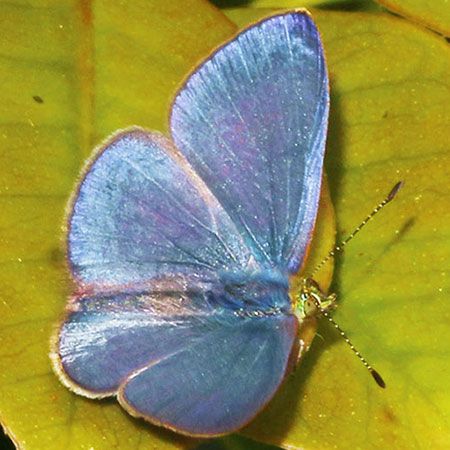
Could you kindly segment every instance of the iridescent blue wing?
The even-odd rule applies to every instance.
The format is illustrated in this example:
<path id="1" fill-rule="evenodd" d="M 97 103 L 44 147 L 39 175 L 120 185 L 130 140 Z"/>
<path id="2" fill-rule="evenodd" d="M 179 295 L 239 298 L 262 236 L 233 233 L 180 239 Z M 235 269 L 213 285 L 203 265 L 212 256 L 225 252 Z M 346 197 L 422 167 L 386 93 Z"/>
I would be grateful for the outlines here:
<path id="1" fill-rule="evenodd" d="M 229 433 L 240 429 L 256 416 L 272 397 L 280 385 L 287 371 L 292 344 L 296 334 L 296 319 L 292 316 L 241 319 L 240 323 L 232 323 L 220 327 L 182 350 L 152 363 L 133 374 L 121 388 L 118 398 L 120 402 L 130 413 L 179 432 L 196 436 L 215 436 Z"/>
<path id="2" fill-rule="evenodd" d="M 314 226 L 319 199 L 328 114 L 329 97 L 327 73 L 319 34 L 311 18 L 304 12 L 292 12 L 272 17 L 256 24 L 219 49 L 191 75 L 174 100 L 171 116 L 171 131 L 175 143 L 230 216 L 259 262 L 271 266 L 275 265 L 295 273 L 302 261 Z"/>
<path id="3" fill-rule="evenodd" d="M 122 380 L 137 369 L 172 352 L 176 351 L 192 339 L 199 338 L 205 331 L 205 321 L 200 317 L 206 317 L 212 308 L 204 291 L 208 290 L 209 284 L 190 286 L 190 280 L 177 276 L 177 279 L 153 280 L 150 291 L 134 290 L 124 288 L 101 293 L 87 293 L 81 294 L 72 299 L 67 308 L 68 312 L 58 331 L 53 347 L 53 360 L 58 373 L 67 386 L 84 395 L 91 397 L 114 395 Z"/>
<path id="4" fill-rule="evenodd" d="M 297 319 L 274 307 L 256 315 L 233 306 L 225 290 L 212 284 L 190 285 L 188 280 L 163 280 L 153 284 L 150 291 L 95 294 L 86 294 L 74 300 L 54 342 L 52 358 L 56 369 L 64 383 L 76 392 L 89 397 L 100 397 L 118 394 L 120 403 L 134 415 L 141 416 L 152 422 L 192 435 L 216 435 L 231 432 L 243 426 L 270 400 L 285 376 L 293 343 L 297 330 Z M 271 295 L 273 305 L 285 303 L 286 290 L 273 289 Z"/>
<path id="5" fill-rule="evenodd" d="M 69 219 L 68 246 L 68 259 L 75 277 L 85 284 L 105 285 L 109 286 L 144 282 L 161 274 L 197 272 L 213 272 L 223 269 L 246 268 L 251 258 L 250 253 L 231 220 L 208 189 L 174 148 L 170 141 L 159 134 L 135 129 L 117 134 L 104 145 L 88 168 L 75 196 Z"/>
<path id="6" fill-rule="evenodd" d="M 252 27 L 218 51 L 192 75 L 174 102 L 171 123 L 173 136 L 190 165 L 162 135 L 136 130 L 119 134 L 106 144 L 87 170 L 75 197 L 69 220 L 68 259 L 81 291 L 70 303 L 68 313 L 54 342 L 53 361 L 62 380 L 73 390 L 91 397 L 117 394 L 122 405 L 133 414 L 185 433 L 197 435 L 216 435 L 231 432 L 245 425 L 270 399 L 284 378 L 297 329 L 297 319 L 291 315 L 285 270 L 298 270 L 312 231 L 318 203 L 328 108 L 327 78 L 318 31 L 307 15 L 298 12 L 273 17 Z"/>

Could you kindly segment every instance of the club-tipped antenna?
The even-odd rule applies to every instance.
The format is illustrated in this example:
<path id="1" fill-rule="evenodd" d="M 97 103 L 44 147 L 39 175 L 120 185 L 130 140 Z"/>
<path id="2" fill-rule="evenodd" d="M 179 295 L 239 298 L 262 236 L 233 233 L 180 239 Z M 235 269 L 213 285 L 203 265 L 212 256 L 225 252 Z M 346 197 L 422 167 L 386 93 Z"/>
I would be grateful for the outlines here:
<path id="1" fill-rule="evenodd" d="M 370 373 L 375 381 L 380 387 L 385 388 L 386 384 L 381 376 L 367 361 L 355 347 L 347 336 L 346 334 L 334 320 L 327 311 L 323 309 L 320 305 L 319 301 L 313 297 L 313 301 L 320 312 L 333 326 L 338 332 L 351 349 L 367 369 Z"/>
<path id="2" fill-rule="evenodd" d="M 400 189 L 404 185 L 403 181 L 398 181 L 394 186 L 384 200 L 377 205 L 372 211 L 360 224 L 348 237 L 334 247 L 333 248 L 312 271 L 308 278 L 312 278 L 326 263 L 338 253 L 343 251 L 344 248 L 379 211 L 385 206 L 393 200 Z"/>

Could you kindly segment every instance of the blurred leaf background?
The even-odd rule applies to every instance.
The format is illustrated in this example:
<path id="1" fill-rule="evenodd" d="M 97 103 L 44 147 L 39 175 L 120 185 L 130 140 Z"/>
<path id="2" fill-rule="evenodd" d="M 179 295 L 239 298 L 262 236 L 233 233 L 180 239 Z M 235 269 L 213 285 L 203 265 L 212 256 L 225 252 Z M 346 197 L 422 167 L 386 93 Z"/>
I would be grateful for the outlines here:
<path id="1" fill-rule="evenodd" d="M 203 450 L 336 449 L 450 449 L 450 304 L 449 300 L 450 212 L 450 52 L 446 38 L 450 35 L 450 5 L 447 1 L 291 0 L 216 1 L 216 6 L 203 0 L 108 2 L 101 0 L 14 0 L 0 3 L 0 97 L 0 208 L 0 422 L 20 449 L 186 449 L 199 447 Z M 266 410 L 241 434 L 204 443 L 183 438 L 128 417 L 113 401 L 89 401 L 73 395 L 61 386 L 51 371 L 47 354 L 49 336 L 70 291 L 61 243 L 64 208 L 83 162 L 96 144 L 115 129 L 134 124 L 165 131 L 168 104 L 177 85 L 210 50 L 245 25 L 277 9 L 308 6 L 322 34 L 330 71 L 332 99 L 326 165 L 339 236 L 345 236 L 400 178 L 406 184 L 396 200 L 352 242 L 347 251 L 337 259 L 332 289 L 338 293 L 340 305 L 335 317 L 361 351 L 386 379 L 387 390 L 380 390 L 340 339 L 323 323 L 309 353 Z"/>

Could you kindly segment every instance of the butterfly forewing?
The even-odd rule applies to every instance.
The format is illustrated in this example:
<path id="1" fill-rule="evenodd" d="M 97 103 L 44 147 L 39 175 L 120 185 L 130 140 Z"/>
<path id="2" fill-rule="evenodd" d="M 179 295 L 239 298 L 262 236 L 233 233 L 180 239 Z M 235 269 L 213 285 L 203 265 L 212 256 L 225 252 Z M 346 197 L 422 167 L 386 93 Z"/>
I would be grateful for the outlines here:
<path id="1" fill-rule="evenodd" d="M 75 276 L 84 283 L 92 284 L 96 287 L 145 282 L 155 277 L 172 273 L 185 273 L 247 267 L 251 255 L 232 222 L 202 182 L 187 166 L 168 139 L 157 133 L 151 133 L 138 129 L 118 133 L 104 145 L 93 163 L 89 166 L 77 192 L 69 220 L 68 247 L 70 265 Z"/>
<path id="2" fill-rule="evenodd" d="M 262 264 L 278 266 L 295 273 L 301 263 L 315 222 L 320 191 L 329 102 L 327 73 L 320 38 L 312 19 L 306 13 L 290 13 L 272 17 L 255 25 L 221 48 L 190 76 L 175 98 L 171 116 L 171 129 L 175 143 L 229 214 L 255 256 Z"/>

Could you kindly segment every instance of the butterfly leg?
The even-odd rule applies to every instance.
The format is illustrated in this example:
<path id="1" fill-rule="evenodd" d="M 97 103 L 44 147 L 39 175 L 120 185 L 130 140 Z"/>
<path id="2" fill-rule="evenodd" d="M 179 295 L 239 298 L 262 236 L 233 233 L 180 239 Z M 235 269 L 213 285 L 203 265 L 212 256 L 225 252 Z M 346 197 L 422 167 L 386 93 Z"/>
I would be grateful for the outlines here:
<path id="1" fill-rule="evenodd" d="M 313 339 L 316 334 L 317 326 L 317 320 L 315 316 L 310 316 L 303 320 L 299 327 L 298 338 L 298 353 L 295 364 L 295 367 L 297 367 L 303 354 L 309 349 Z"/>

